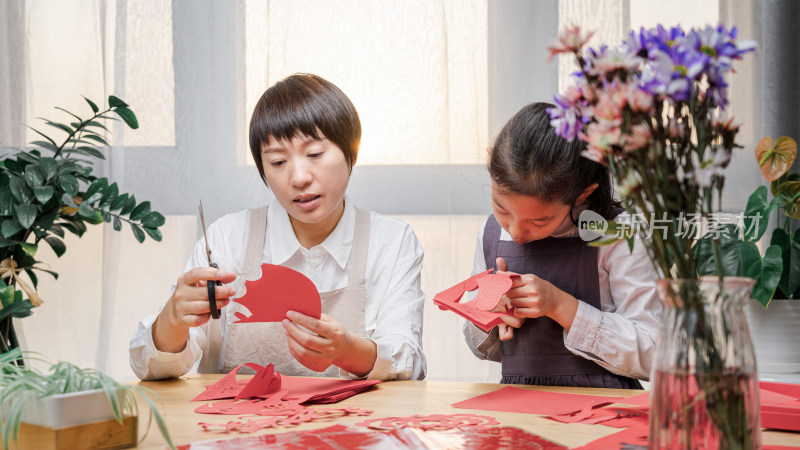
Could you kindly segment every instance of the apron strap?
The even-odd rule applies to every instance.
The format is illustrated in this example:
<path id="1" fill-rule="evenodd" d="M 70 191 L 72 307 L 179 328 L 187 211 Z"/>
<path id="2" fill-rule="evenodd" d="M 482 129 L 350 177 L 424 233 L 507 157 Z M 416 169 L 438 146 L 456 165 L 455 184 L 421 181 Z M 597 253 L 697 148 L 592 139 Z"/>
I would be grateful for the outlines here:
<path id="1" fill-rule="evenodd" d="M 249 281 L 259 278 L 266 233 L 267 206 L 249 210 L 250 221 L 248 233 L 246 252 L 242 270 L 242 276 Z M 232 317 L 228 308 L 224 308 L 220 319 L 210 319 L 206 331 L 207 344 L 202 361 L 198 369 L 198 373 L 219 373 L 222 366 L 221 356 L 222 348 L 225 338 L 222 327 L 222 321 L 230 322 Z"/>
<path id="2" fill-rule="evenodd" d="M 354 232 L 351 250 L 349 258 L 348 279 L 349 286 L 354 287 L 365 286 L 367 260 L 370 232 L 370 213 L 362 209 L 355 207 L 356 214 Z"/>

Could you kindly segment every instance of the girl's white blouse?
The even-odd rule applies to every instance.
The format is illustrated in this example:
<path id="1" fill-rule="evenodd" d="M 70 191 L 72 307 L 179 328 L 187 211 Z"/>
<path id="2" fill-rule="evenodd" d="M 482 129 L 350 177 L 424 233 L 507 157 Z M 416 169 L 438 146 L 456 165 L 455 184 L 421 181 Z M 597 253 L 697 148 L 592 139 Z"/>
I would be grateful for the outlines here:
<path id="1" fill-rule="evenodd" d="M 424 295 L 421 289 L 421 275 L 423 251 L 415 234 L 409 225 L 397 219 L 370 211 L 370 231 L 366 273 L 365 327 L 368 337 L 377 345 L 377 360 L 368 378 L 385 380 L 402 379 L 421 379 L 425 377 L 426 361 L 422 349 L 422 334 Z M 302 247 L 295 235 L 287 213 L 276 200 L 271 203 L 268 210 L 267 229 L 264 260 L 300 271 L 311 280 L 320 292 L 327 292 L 346 287 L 348 283 L 348 263 L 355 225 L 355 209 L 350 199 L 346 197 L 344 213 L 338 225 L 323 243 L 309 249 Z M 156 349 L 152 336 L 152 325 L 157 316 L 151 315 L 141 320 L 130 342 L 130 365 L 140 379 L 160 379 L 180 376 L 188 372 L 199 359 L 206 344 L 206 324 L 191 329 L 187 345 L 181 353 L 165 353 Z M 214 262 L 222 269 L 238 274 L 234 283 L 239 297 L 245 280 L 241 277 L 250 212 L 246 210 L 224 216 L 209 226 L 207 232 Z M 197 243 L 185 270 L 208 265 L 203 239 Z M 352 377 L 349 373 L 340 370 L 341 376 Z M 281 335 L 275 339 L 286 339 Z"/>

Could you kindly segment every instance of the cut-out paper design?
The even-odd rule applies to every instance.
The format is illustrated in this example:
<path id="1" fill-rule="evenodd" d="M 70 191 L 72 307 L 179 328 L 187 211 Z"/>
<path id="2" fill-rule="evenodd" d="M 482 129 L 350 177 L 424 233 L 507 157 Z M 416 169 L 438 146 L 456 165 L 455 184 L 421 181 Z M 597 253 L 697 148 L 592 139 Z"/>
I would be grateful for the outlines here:
<path id="1" fill-rule="evenodd" d="M 285 318 L 287 312 L 291 310 L 319 319 L 321 314 L 321 302 L 319 294 L 313 282 L 301 273 L 292 269 L 278 265 L 268 264 L 261 264 L 261 278 L 251 281 L 245 281 L 245 293 L 242 297 L 232 300 L 249 309 L 249 317 L 239 311 L 234 315 L 238 319 L 233 323 L 266 322 L 279 322 Z"/>
<path id="2" fill-rule="evenodd" d="M 218 381 L 212 385 L 206 386 L 205 391 L 194 398 L 190 401 L 205 401 L 229 398 L 234 398 L 238 399 L 270 394 L 279 390 L 281 386 L 281 378 L 279 373 L 273 373 L 274 369 L 274 364 L 269 364 L 266 368 L 253 363 L 248 363 L 236 367 Z M 258 373 L 249 380 L 240 381 L 235 378 L 238 372 L 244 365 L 256 371 Z"/>
<path id="3" fill-rule="evenodd" d="M 492 392 L 487 393 L 451 405 L 457 408 L 509 412 L 514 412 L 547 415 L 560 415 L 573 414 L 583 410 L 588 407 L 594 408 L 613 403 L 620 403 L 625 399 L 621 397 L 597 396 L 578 394 L 573 394 L 533 390 L 507 386 Z"/>
<path id="4" fill-rule="evenodd" d="M 500 304 L 501 298 L 512 286 L 512 278 L 518 276 L 513 274 L 497 274 L 491 273 L 493 268 L 467 279 L 435 295 L 433 301 L 442 310 L 451 310 L 468 320 L 487 332 L 502 322 L 502 316 L 514 316 L 514 308 Z M 471 302 L 459 303 L 465 292 L 478 289 L 478 295 Z"/>
<path id="5" fill-rule="evenodd" d="M 373 429 L 386 430 L 394 428 L 410 427 L 420 429 L 425 431 L 434 430 L 446 430 L 467 428 L 471 428 L 475 430 L 483 430 L 490 426 L 500 424 L 494 417 L 471 414 L 453 414 L 449 415 L 437 414 L 430 415 L 415 415 L 404 417 L 389 417 L 369 419 L 355 424 Z"/>
<path id="6" fill-rule="evenodd" d="M 412 429 L 396 429 L 386 432 L 350 427 L 339 424 L 320 429 L 312 430 L 297 430 L 280 433 L 252 436 L 245 436 L 213 441 L 204 441 L 178 446 L 178 450 L 233 450 L 257 448 L 286 449 L 305 449 L 309 448 L 318 449 L 328 448 L 345 449 L 397 449 L 401 448 L 414 449 L 422 449 L 427 448 Z M 495 446 L 490 448 L 499 448 Z"/>
<path id="7" fill-rule="evenodd" d="M 263 410 L 255 416 L 242 418 L 222 424 L 220 423 L 201 422 L 197 424 L 209 431 L 217 431 L 228 433 L 235 431 L 243 433 L 250 433 L 266 428 L 287 427 L 296 426 L 301 424 L 318 420 L 327 420 L 347 416 L 369 416 L 373 411 L 354 407 L 336 408 L 310 408 L 294 404 L 297 408 L 284 408 L 280 406 Z"/>

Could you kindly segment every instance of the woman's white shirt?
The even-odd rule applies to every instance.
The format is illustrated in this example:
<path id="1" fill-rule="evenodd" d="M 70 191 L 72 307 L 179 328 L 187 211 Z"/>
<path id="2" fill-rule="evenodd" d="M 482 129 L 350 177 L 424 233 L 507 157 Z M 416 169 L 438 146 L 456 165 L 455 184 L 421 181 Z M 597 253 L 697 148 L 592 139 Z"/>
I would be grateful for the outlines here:
<path id="1" fill-rule="evenodd" d="M 374 341 L 377 347 L 377 360 L 368 378 L 385 380 L 402 379 L 421 379 L 425 376 L 426 362 L 422 347 L 422 334 L 424 295 L 421 289 L 421 275 L 423 251 L 415 234 L 408 223 L 370 211 L 370 231 L 366 273 L 366 298 L 364 323 L 368 338 Z M 350 199 L 346 197 L 344 213 L 337 226 L 324 242 L 310 249 L 304 248 L 296 238 L 287 213 L 276 200 L 268 208 L 267 230 L 263 260 L 299 271 L 309 278 L 321 293 L 348 287 L 348 264 L 354 236 L 356 211 Z M 159 379 L 184 375 L 199 360 L 206 343 L 207 324 L 191 328 L 187 347 L 180 353 L 165 353 L 156 349 L 152 337 L 152 325 L 157 316 L 147 316 L 141 321 L 130 343 L 130 365 L 140 379 Z M 245 281 L 241 275 L 249 223 L 249 210 L 224 216 L 209 226 L 207 232 L 213 260 L 224 270 L 236 273 L 238 278 L 232 283 L 240 297 Z M 201 238 L 186 266 L 186 270 L 208 266 L 204 243 Z M 340 369 L 340 375 L 348 377 L 354 376 Z"/>

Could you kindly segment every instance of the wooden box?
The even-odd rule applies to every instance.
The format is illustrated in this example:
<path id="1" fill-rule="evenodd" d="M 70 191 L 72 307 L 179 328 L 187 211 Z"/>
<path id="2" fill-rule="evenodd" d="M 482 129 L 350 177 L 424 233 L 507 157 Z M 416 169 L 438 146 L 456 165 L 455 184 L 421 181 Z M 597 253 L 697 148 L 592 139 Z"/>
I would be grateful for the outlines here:
<path id="1" fill-rule="evenodd" d="M 60 428 L 53 428 L 22 423 L 20 427 L 17 444 L 12 443 L 11 448 L 23 450 L 28 449 L 40 449 L 44 450 L 65 449 L 117 449 L 133 447 L 137 445 L 138 429 L 138 418 L 134 416 L 125 416 L 121 425 L 115 420 L 107 420 Z"/>

